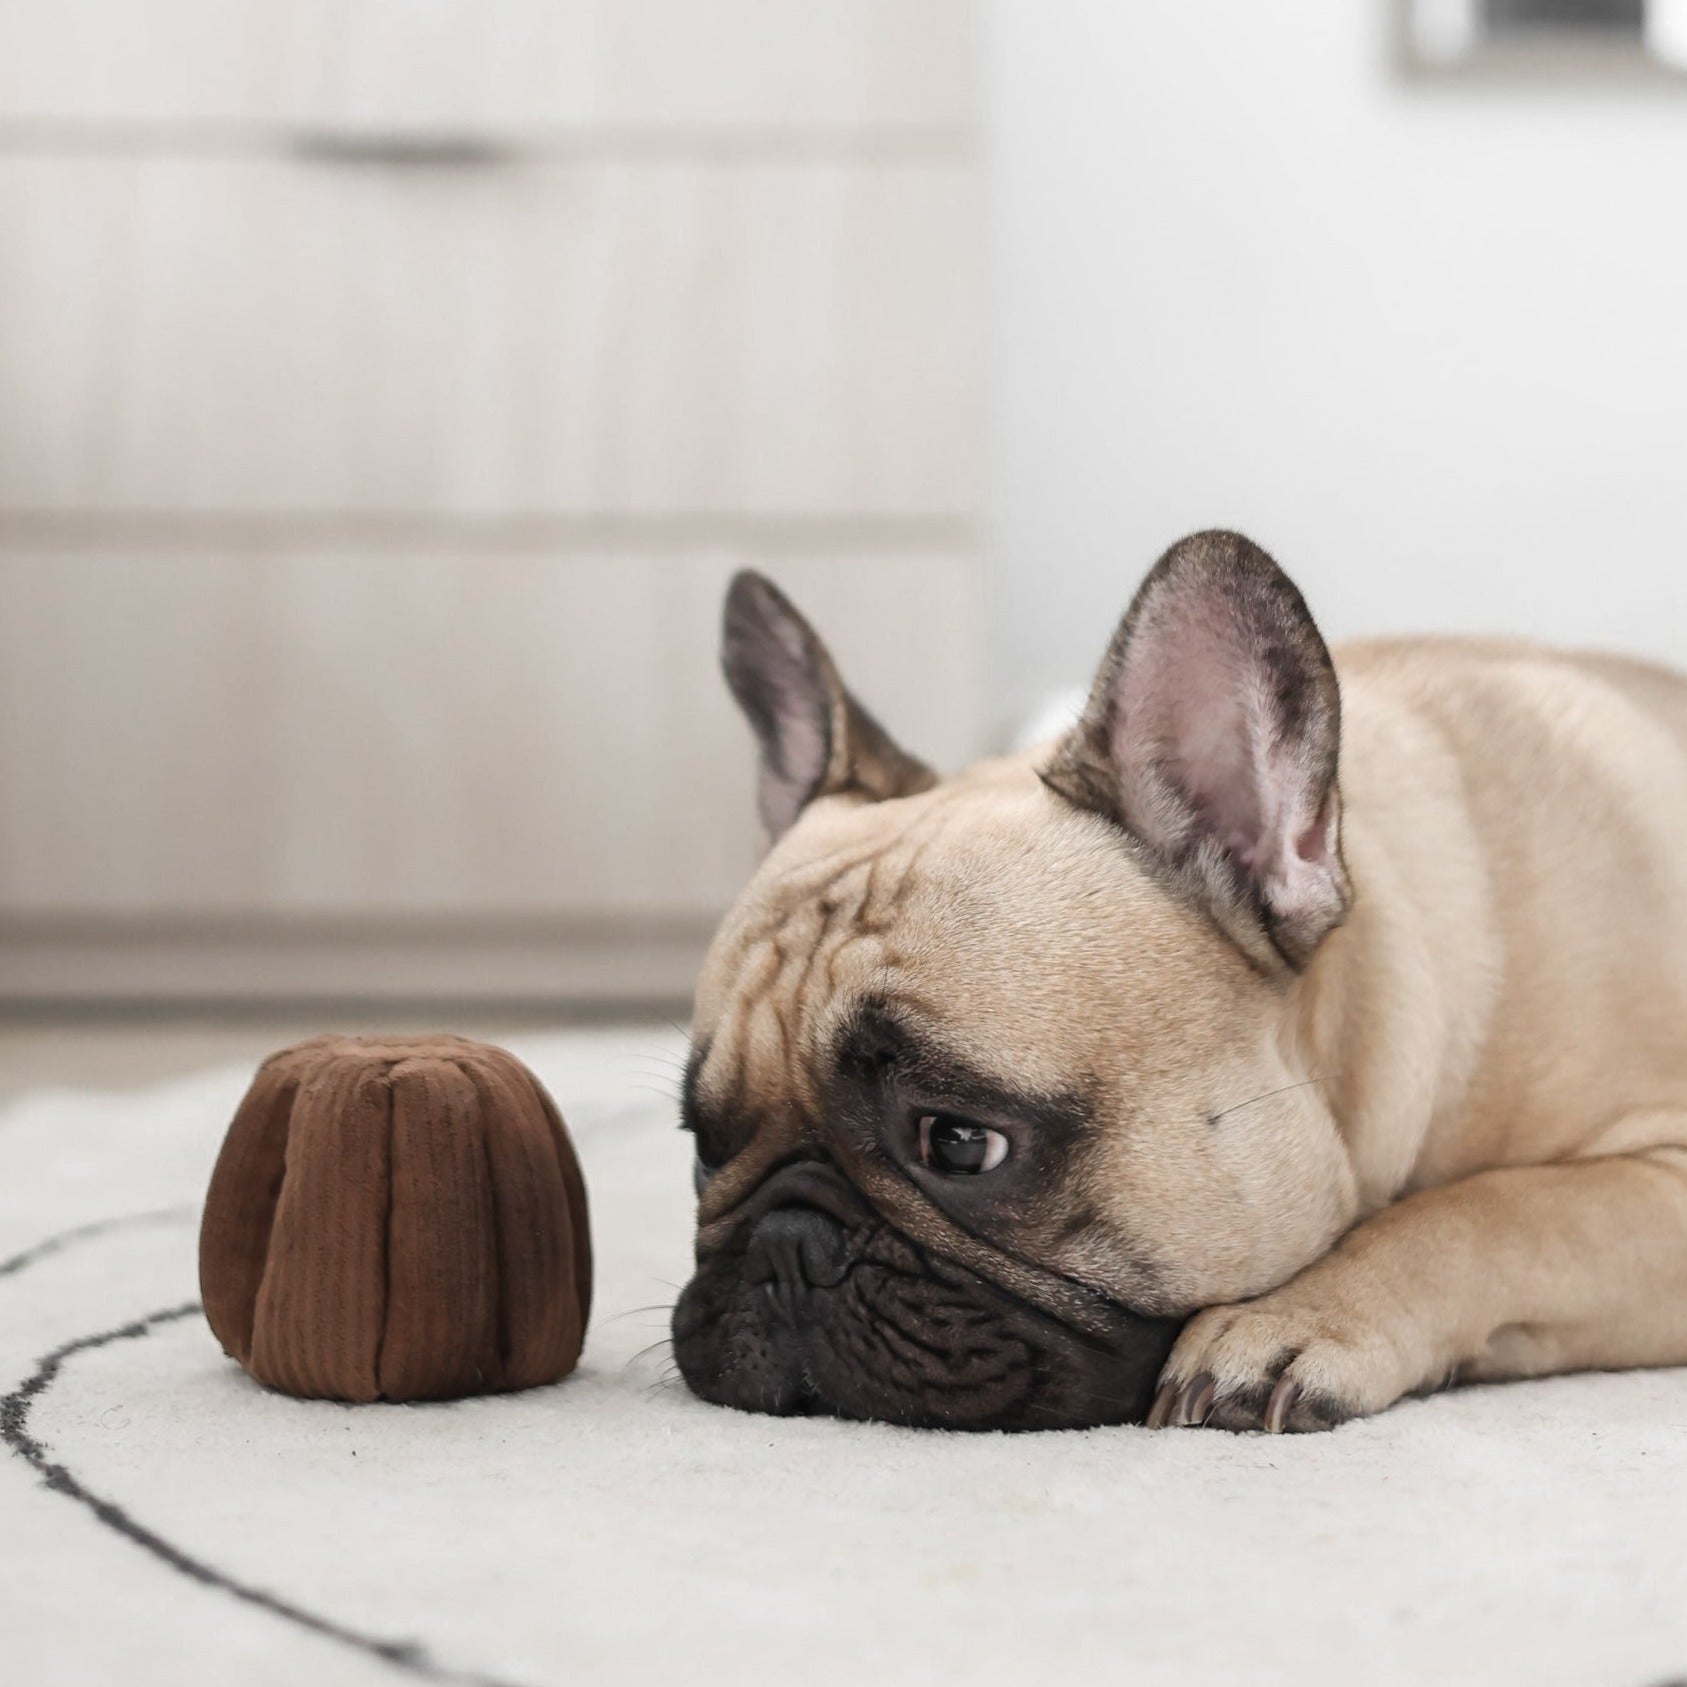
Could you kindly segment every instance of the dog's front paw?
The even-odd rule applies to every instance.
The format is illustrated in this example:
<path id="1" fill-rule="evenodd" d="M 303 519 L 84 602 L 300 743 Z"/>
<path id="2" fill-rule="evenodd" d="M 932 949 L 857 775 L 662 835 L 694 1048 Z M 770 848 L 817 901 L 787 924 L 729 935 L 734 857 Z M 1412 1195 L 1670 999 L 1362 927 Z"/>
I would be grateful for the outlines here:
<path id="1" fill-rule="evenodd" d="M 1165 1367 L 1147 1427 L 1208 1425 L 1232 1430 L 1307 1431 L 1328 1429 L 1352 1418 L 1379 1411 L 1425 1383 L 1430 1361 L 1380 1324 L 1293 1283 L 1253 1302 L 1206 1309 L 1186 1324 Z"/>

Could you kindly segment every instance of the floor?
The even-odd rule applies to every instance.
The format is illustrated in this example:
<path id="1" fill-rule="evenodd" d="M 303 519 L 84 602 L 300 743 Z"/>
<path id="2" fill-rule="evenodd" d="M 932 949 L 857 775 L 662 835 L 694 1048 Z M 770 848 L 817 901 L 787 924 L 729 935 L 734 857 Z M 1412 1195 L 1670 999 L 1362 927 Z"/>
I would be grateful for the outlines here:
<path id="1" fill-rule="evenodd" d="M 666 1312 L 690 1265 L 689 1143 L 672 1127 L 683 1036 L 665 1025 L 556 1031 L 475 1026 L 525 1059 L 563 1106 L 590 1186 L 599 1289 L 581 1367 L 557 1386 L 432 1406 L 352 1406 L 284 1398 L 260 1388 L 220 1351 L 197 1306 L 196 1211 L 223 1133 L 257 1056 L 312 1026 L 37 1026 L 0 1033 L 0 1677 L 33 1687 L 359 1686 L 402 1679 L 493 1687 L 802 1680 L 814 1687 L 1061 1680 L 1199 1687 L 1261 1682 L 1660 1687 L 1687 1672 L 1687 1371 L 1576 1377 L 1437 1395 L 1319 1436 L 1276 1438 L 1126 1427 L 1073 1433 L 966 1436 L 721 1411 L 688 1395 L 666 1361 Z"/>

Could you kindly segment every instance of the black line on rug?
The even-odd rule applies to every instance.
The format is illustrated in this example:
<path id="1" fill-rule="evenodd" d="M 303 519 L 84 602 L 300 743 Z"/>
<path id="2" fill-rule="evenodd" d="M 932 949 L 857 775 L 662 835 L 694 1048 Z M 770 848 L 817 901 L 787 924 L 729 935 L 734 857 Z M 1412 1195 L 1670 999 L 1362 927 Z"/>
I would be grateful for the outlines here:
<path id="1" fill-rule="evenodd" d="M 193 1216 L 197 1209 L 190 1204 L 112 1217 L 83 1224 L 49 1236 L 18 1253 L 0 1261 L 0 1278 L 15 1273 L 36 1262 L 84 1240 L 92 1239 L 116 1231 L 153 1225 L 181 1222 Z"/>
<path id="2" fill-rule="evenodd" d="M 33 1373 L 16 1389 L 0 1398 L 0 1440 L 32 1466 L 48 1488 L 85 1507 L 96 1519 L 178 1573 L 319 1636 L 355 1650 L 416 1677 L 466 1687 L 514 1687 L 511 1682 L 442 1665 L 418 1642 L 382 1639 L 312 1613 L 258 1587 L 240 1581 L 180 1549 L 130 1516 L 122 1507 L 90 1491 L 71 1470 L 52 1459 L 46 1446 L 30 1434 L 29 1419 L 33 1405 L 52 1386 L 69 1358 L 116 1342 L 143 1338 L 157 1328 L 200 1314 L 201 1303 L 189 1302 L 150 1314 L 117 1328 L 67 1342 L 41 1359 Z M 14 1269 L 70 1243 L 136 1222 L 159 1219 L 160 1214 L 136 1214 L 84 1226 L 48 1240 L 18 1257 Z"/>

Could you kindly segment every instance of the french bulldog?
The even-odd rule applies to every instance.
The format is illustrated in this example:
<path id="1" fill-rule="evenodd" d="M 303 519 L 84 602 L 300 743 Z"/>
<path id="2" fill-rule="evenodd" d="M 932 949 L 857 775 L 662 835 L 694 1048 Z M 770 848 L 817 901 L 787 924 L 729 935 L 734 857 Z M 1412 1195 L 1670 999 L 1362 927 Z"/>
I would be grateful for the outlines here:
<path id="1" fill-rule="evenodd" d="M 1080 721 L 1053 745 L 941 778 L 897 746 L 847 690 L 816 634 L 765 578 L 740 574 L 725 603 L 723 669 L 761 744 L 760 809 L 772 847 L 712 944 L 699 981 L 682 1116 L 697 1150 L 696 1269 L 672 1316 L 676 1360 L 697 1395 L 736 1407 L 969 1429 L 1067 1427 L 1126 1421 L 1276 1432 L 1323 1429 L 1450 1383 L 1687 1362 L 1687 679 L 1642 663 L 1493 640 L 1383 640 L 1329 651 L 1292 581 L 1247 538 L 1215 530 L 1181 540 L 1151 570 L 1108 647 Z"/>

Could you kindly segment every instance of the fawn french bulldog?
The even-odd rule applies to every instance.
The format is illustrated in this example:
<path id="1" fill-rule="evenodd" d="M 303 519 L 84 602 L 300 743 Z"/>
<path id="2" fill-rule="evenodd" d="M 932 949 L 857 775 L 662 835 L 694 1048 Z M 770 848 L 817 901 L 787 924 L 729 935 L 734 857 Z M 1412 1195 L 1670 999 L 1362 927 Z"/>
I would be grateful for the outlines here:
<path id="1" fill-rule="evenodd" d="M 726 601 L 723 666 L 762 747 L 761 808 L 772 848 L 717 935 L 699 981 L 684 1111 L 698 1154 L 697 1267 L 674 1313 L 676 1358 L 702 1397 L 767 1413 L 818 1412 L 960 1428 L 1036 1428 L 1126 1421 L 1279 1431 L 1321 1429 L 1448 1382 L 1687 1362 L 1687 679 L 1634 662 L 1494 641 L 1390 640 L 1329 651 L 1290 579 L 1248 539 L 1210 531 L 1177 543 L 1150 572 L 1107 650 L 1082 719 L 1063 741 L 941 779 L 895 744 L 845 688 L 818 637 L 768 581 L 741 574 Z"/>

